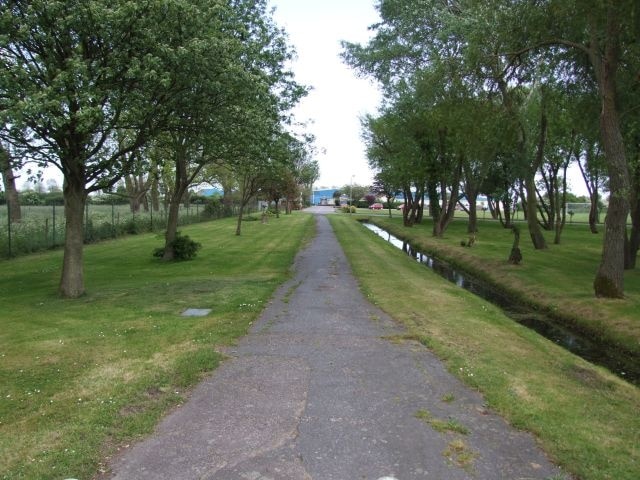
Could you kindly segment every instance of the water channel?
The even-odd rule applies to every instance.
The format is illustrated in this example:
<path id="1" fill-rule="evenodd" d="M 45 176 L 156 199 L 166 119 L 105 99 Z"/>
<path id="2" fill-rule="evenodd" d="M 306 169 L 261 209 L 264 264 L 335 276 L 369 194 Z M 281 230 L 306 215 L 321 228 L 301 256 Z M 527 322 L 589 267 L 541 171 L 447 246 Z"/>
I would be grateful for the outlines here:
<path id="1" fill-rule="evenodd" d="M 621 351 L 615 346 L 602 344 L 575 332 L 569 330 L 561 326 L 551 317 L 518 302 L 484 282 L 454 268 L 447 263 L 417 250 L 407 242 L 395 237 L 385 230 L 371 223 L 363 222 L 365 227 L 449 281 L 466 290 L 475 294 L 501 308 L 508 317 L 527 327 L 532 329 L 566 349 L 588 361 L 605 367 L 622 378 L 636 385 L 640 385 L 640 362 L 635 358 Z"/>

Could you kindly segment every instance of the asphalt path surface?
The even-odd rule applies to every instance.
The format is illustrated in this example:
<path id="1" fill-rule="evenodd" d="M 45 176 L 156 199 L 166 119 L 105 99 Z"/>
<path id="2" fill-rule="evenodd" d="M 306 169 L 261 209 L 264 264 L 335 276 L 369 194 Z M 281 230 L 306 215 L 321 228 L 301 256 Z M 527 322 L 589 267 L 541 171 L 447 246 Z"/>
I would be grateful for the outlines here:
<path id="1" fill-rule="evenodd" d="M 296 258 L 294 276 L 280 288 L 249 334 L 227 352 L 231 357 L 195 390 L 187 402 L 163 420 L 151 437 L 130 448 L 111 463 L 112 478 L 119 480 L 169 479 L 272 480 L 385 480 L 436 479 L 513 480 L 561 478 L 561 471 L 548 460 L 530 435 L 516 430 L 485 407 L 482 397 L 447 372 L 440 361 L 419 343 L 394 341 L 403 329 L 363 296 L 325 215 L 316 215 L 318 235 Z M 461 432 L 433 428 L 446 423 Z M 314 213 L 333 212 L 330 207 L 316 207 Z"/>

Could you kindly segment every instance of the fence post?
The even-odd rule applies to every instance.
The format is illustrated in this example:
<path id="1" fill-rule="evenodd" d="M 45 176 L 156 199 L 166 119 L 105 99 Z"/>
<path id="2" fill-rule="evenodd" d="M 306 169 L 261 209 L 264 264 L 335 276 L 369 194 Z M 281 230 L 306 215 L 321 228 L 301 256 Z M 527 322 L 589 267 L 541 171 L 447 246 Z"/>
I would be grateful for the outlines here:
<path id="1" fill-rule="evenodd" d="M 112 235 L 114 239 L 116 236 L 115 216 L 115 204 L 113 200 L 111 205 L 112 209 Z"/>
<path id="2" fill-rule="evenodd" d="M 86 199 L 85 210 L 85 219 L 84 223 L 85 239 L 85 244 L 88 240 L 89 234 L 89 205 L 88 198 Z"/>
<path id="3" fill-rule="evenodd" d="M 8 257 L 9 259 L 12 255 L 11 236 L 12 235 L 11 228 L 11 204 L 9 199 L 7 199 L 7 210 L 8 216 L 7 214 L 8 222 Z"/>
<path id="4" fill-rule="evenodd" d="M 55 202 L 52 206 L 52 220 L 53 218 L 52 225 L 52 247 L 56 247 L 56 207 Z"/>

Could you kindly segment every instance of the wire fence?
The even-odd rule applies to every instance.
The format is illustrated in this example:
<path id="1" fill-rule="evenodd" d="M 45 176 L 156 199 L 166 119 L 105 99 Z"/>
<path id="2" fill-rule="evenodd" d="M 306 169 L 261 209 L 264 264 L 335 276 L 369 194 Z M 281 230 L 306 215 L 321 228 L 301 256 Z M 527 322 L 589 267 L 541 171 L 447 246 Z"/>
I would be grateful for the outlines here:
<path id="1" fill-rule="evenodd" d="M 8 202 L 0 211 L 0 258 L 7 258 L 53 248 L 65 245 L 65 219 L 63 206 L 58 205 L 40 206 L 20 206 L 21 220 L 17 222 L 11 222 L 11 204 Z M 167 209 L 132 212 L 128 204 L 94 204 L 88 203 L 85 210 L 84 223 L 84 243 L 92 243 L 125 235 L 149 232 L 163 232 L 167 225 Z M 238 207 L 232 206 L 214 208 L 202 204 L 180 205 L 178 226 L 180 226 L 238 214 Z"/>

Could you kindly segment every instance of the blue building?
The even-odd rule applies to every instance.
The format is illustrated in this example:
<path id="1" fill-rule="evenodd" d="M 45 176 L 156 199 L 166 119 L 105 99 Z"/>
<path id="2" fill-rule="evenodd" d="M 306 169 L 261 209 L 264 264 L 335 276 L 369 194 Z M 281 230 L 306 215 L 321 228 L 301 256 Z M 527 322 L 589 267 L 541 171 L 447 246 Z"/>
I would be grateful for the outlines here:
<path id="1" fill-rule="evenodd" d="M 208 197 L 215 196 L 223 196 L 223 190 L 219 188 L 202 188 L 204 189 L 200 189 L 197 193 L 200 195 Z"/>
<path id="2" fill-rule="evenodd" d="M 340 189 L 334 188 L 329 189 L 324 189 L 312 190 L 310 201 L 311 205 L 329 205 L 333 206 L 335 204 L 333 196 L 335 192 Z"/>

